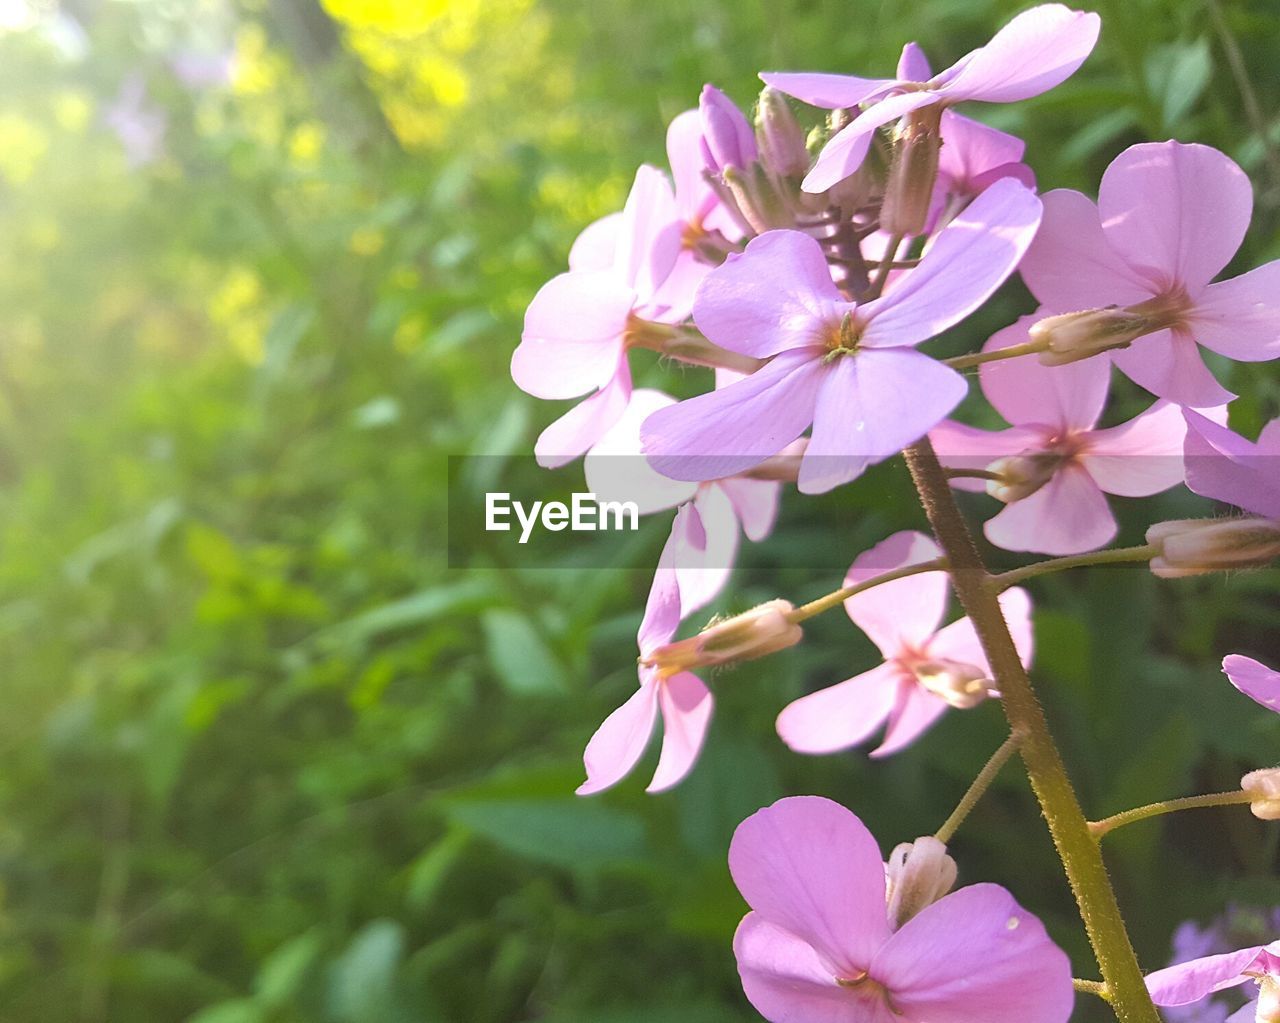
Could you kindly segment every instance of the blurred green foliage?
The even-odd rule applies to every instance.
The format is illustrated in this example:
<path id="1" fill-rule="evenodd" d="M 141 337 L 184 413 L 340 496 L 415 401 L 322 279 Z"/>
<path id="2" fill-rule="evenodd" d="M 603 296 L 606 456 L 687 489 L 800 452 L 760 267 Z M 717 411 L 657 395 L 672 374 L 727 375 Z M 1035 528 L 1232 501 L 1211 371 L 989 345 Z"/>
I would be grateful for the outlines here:
<path id="1" fill-rule="evenodd" d="M 590 801 L 574 798 L 584 741 L 634 684 L 632 638 L 649 577 L 637 571 L 520 569 L 477 549 L 469 569 L 446 567 L 446 456 L 524 454 L 556 410 L 520 395 L 505 373 L 527 299 L 560 268 L 577 229 L 620 204 L 638 162 L 663 162 L 664 124 L 712 80 L 746 106 L 764 67 L 887 73 L 903 41 L 917 38 L 942 67 L 1027 4 L 990 0 L 591 3 L 580 0 L 246 0 L 238 7 L 146 0 L 70 6 L 89 38 L 86 54 L 61 53 L 40 30 L 0 37 L 0 719 L 0 1019 L 25 1023 L 500 1023 L 698 1023 L 755 1018 L 738 988 L 729 942 L 743 907 L 724 869 L 728 838 L 743 816 L 784 793 L 825 792 L 855 809 L 888 847 L 936 828 L 1002 733 L 997 706 L 951 716 L 907 754 L 873 765 L 860 753 L 806 760 L 783 750 L 771 722 L 788 699 L 869 667 L 871 648 L 838 614 L 814 622 L 805 646 L 714 678 L 720 706 L 703 762 L 675 793 L 647 798 L 635 780 Z M 1276 574 L 1159 585 L 1142 570 L 1100 570 L 1037 583 L 1038 680 L 1088 809 L 1096 816 L 1170 794 L 1232 786 L 1243 769 L 1274 762 L 1280 727 L 1223 684 L 1216 661 L 1231 650 L 1280 661 Z M 1259 207 L 1239 268 L 1279 255 L 1280 13 L 1270 0 L 1221 0 L 1218 11 L 1189 0 L 1099 0 L 1104 40 L 1082 72 L 1048 96 L 980 115 L 1025 137 L 1042 186 L 1092 189 L 1110 157 L 1130 142 L 1174 136 L 1223 147 L 1256 177 Z M 1176 921 L 1215 914 L 1227 901 L 1280 904 L 1275 834 L 1237 811 L 1138 826 L 1110 841 L 1111 862 L 1144 964 L 1162 966 Z M 725 608 L 830 590 L 855 554 L 892 531 L 922 524 L 898 465 L 821 500 L 787 499 L 776 538 L 749 552 Z M 1070 897 L 1026 786 L 1012 768 L 954 841 L 964 879 L 1001 881 L 1045 920 L 1085 976 L 1093 973 Z M 145 83 L 144 114 L 165 119 L 160 152 L 133 164 L 108 124 L 131 75 Z M 190 88 L 169 59 L 199 29 L 237 52 L 232 83 Z M 1233 423 L 1247 433 L 1280 410 L 1274 369 L 1235 366 Z M 1017 286 L 943 345 L 965 350 L 1030 306 Z M 1124 509 L 1125 535 L 1202 506 L 1178 494 Z M 530 498 L 581 470 L 505 481 Z M 1272 131 L 1266 145 L 1241 100 L 1242 73 Z M 814 547 L 832 552 L 827 574 L 787 567 Z M 637 542 L 656 557 L 666 523 L 652 523 Z M 1114 415 L 1131 415 L 1142 399 L 1122 390 Z"/>

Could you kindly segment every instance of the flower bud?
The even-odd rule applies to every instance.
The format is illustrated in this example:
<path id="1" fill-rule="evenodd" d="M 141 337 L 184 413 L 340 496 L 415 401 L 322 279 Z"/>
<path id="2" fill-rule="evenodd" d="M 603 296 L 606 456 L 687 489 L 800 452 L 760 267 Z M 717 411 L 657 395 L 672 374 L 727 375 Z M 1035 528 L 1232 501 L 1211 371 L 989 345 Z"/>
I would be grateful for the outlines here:
<path id="1" fill-rule="evenodd" d="M 724 168 L 721 176 L 739 210 L 750 226 L 757 233 L 779 228 L 790 228 L 795 226 L 795 216 L 778 194 L 761 165 L 755 162 L 746 171 L 733 166 Z"/>
<path id="2" fill-rule="evenodd" d="M 754 134 L 744 115 L 724 93 L 710 85 L 705 85 L 699 100 L 699 109 L 703 131 L 703 156 L 708 168 L 719 173 L 730 167 L 745 169 L 755 163 L 758 158 Z"/>
<path id="3" fill-rule="evenodd" d="M 940 122 L 942 106 L 935 104 L 908 115 L 905 127 L 896 138 L 881 210 L 880 227 L 892 236 L 912 236 L 920 234 L 926 225 L 937 178 L 941 141 Z"/>
<path id="4" fill-rule="evenodd" d="M 947 853 L 946 845 L 933 836 L 919 838 L 913 842 L 900 844 L 891 852 L 886 868 L 888 919 L 892 929 L 896 930 L 924 909 L 950 892 L 957 878 L 958 872 L 956 863 Z"/>
<path id="5" fill-rule="evenodd" d="M 994 682 L 983 669 L 967 663 L 939 658 L 919 662 L 914 668 L 915 677 L 924 688 L 943 699 L 951 706 L 957 709 L 970 709 L 996 693 Z"/>
<path id="6" fill-rule="evenodd" d="M 762 657 L 794 645 L 804 636 L 801 627 L 787 618 L 795 608 L 790 602 L 779 599 L 764 603 L 746 612 L 719 622 L 714 622 L 697 635 L 681 641 L 660 647 L 642 659 L 641 664 L 656 668 L 662 677 L 668 677 L 681 671 Z"/>
<path id="7" fill-rule="evenodd" d="M 1029 336 L 1032 341 L 1042 343 L 1045 347 L 1040 356 L 1040 363 L 1050 366 L 1062 365 L 1088 358 L 1106 351 L 1126 347 L 1139 337 L 1160 327 L 1149 315 L 1114 306 L 1052 316 L 1039 320 L 1030 327 Z"/>
<path id="8" fill-rule="evenodd" d="M 1146 535 L 1147 543 L 1159 547 L 1159 552 L 1150 562 L 1151 571 L 1160 578 L 1177 578 L 1216 571 L 1263 566 L 1280 556 L 1280 522 L 1257 517 L 1242 518 L 1177 520 L 1158 523 L 1149 528 Z"/>
<path id="9" fill-rule="evenodd" d="M 769 172 L 782 177 L 803 177 L 809 167 L 809 157 L 804 134 L 786 98 L 777 90 L 767 86 L 760 93 L 755 120 L 755 136 L 761 161 Z"/>
<path id="10" fill-rule="evenodd" d="M 1063 463 L 1063 455 L 1053 451 L 1041 451 L 998 459 L 988 467 L 989 471 L 999 474 L 1000 479 L 988 481 L 986 493 L 1005 503 L 1012 503 L 1030 496 L 1047 484 Z"/>
<path id="11" fill-rule="evenodd" d="M 1280 768 L 1266 768 L 1250 772 L 1241 779 L 1241 789 L 1251 796 L 1250 808 L 1255 817 L 1264 820 L 1280 820 Z"/>

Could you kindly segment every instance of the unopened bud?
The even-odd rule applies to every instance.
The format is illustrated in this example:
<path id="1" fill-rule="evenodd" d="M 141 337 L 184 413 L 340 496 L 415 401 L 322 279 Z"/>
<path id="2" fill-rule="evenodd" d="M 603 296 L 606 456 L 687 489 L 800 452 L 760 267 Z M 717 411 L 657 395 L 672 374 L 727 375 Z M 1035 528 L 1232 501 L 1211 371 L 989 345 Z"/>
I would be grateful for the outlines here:
<path id="1" fill-rule="evenodd" d="M 898 845 L 892 852 L 886 865 L 887 916 L 892 929 L 896 930 L 927 907 L 950 892 L 956 881 L 958 874 L 956 862 L 947 854 L 946 844 L 930 836 Z"/>
<path id="2" fill-rule="evenodd" d="M 1147 543 L 1158 547 L 1159 551 L 1150 562 L 1151 572 L 1162 578 L 1177 578 L 1218 571 L 1263 566 L 1280 556 L 1280 522 L 1257 517 L 1177 520 L 1158 523 L 1150 527 L 1146 534 Z"/>
<path id="3" fill-rule="evenodd" d="M 809 167 L 809 157 L 804 134 L 785 96 L 774 88 L 766 86 L 760 94 L 755 119 L 755 136 L 761 161 L 769 172 L 782 177 L 802 178 Z"/>
<path id="4" fill-rule="evenodd" d="M 1248 773 L 1241 780 L 1241 789 L 1251 797 L 1250 808 L 1253 814 L 1261 820 L 1280 820 L 1280 768 L 1265 768 Z"/>
<path id="5" fill-rule="evenodd" d="M 988 467 L 990 471 L 998 474 L 1001 479 L 989 481 L 987 485 L 988 494 L 1005 503 L 1012 503 L 1030 496 L 1047 484 L 1062 465 L 1063 457 L 1060 453 L 1052 451 L 1043 451 L 1001 458 Z"/>
<path id="6" fill-rule="evenodd" d="M 1270 975 L 1266 975 L 1259 979 L 1259 994 L 1255 1011 L 1255 1023 L 1280 1023 L 1280 979 Z"/>
<path id="7" fill-rule="evenodd" d="M 696 636 L 658 648 L 641 660 L 643 664 L 656 668 L 662 676 L 668 677 L 681 671 L 762 657 L 794 645 L 804 636 L 801 627 L 787 618 L 795 608 L 790 602 L 780 599 L 767 602 L 739 615 L 710 625 Z"/>
<path id="8" fill-rule="evenodd" d="M 754 162 L 747 170 L 727 166 L 721 176 L 740 212 L 755 232 L 760 233 L 773 229 L 795 227 L 795 215 L 782 200 L 760 164 Z"/>
<path id="9" fill-rule="evenodd" d="M 1030 326 L 1029 336 L 1032 341 L 1042 343 L 1045 347 L 1040 356 L 1040 363 L 1050 366 L 1062 365 L 1088 358 L 1106 351 L 1127 347 L 1137 338 L 1160 327 L 1149 315 L 1114 306 L 1046 317 Z"/>
<path id="10" fill-rule="evenodd" d="M 881 210 L 880 227 L 892 236 L 912 236 L 920 234 L 925 228 L 937 178 L 941 141 L 940 122 L 942 105 L 934 104 L 908 115 L 905 126 L 896 138 Z"/>
<path id="11" fill-rule="evenodd" d="M 922 661 L 914 667 L 914 674 L 917 680 L 925 689 L 941 698 L 956 709 L 970 709 L 996 693 L 995 684 L 986 671 L 971 664 L 941 658 Z"/>
<path id="12" fill-rule="evenodd" d="M 699 109 L 703 131 L 703 157 L 709 169 L 720 172 L 730 167 L 744 169 L 755 163 L 758 158 L 754 134 L 745 116 L 725 94 L 711 85 L 705 85 L 699 100 Z"/>

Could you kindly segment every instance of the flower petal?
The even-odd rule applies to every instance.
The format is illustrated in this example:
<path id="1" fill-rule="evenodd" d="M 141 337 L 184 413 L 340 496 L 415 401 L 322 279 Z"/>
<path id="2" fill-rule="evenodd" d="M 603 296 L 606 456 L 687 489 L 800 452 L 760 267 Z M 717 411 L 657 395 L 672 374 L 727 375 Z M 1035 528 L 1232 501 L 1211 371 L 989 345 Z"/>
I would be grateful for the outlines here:
<path id="1" fill-rule="evenodd" d="M 1079 457 L 1080 463 L 1104 492 L 1129 497 L 1146 497 L 1183 483 L 1185 475 L 1183 452 L 1186 433 L 1186 424 L 1181 407 L 1160 400 L 1137 417 L 1115 427 L 1090 432 L 1087 437 L 1087 448 Z"/>
<path id="2" fill-rule="evenodd" d="M 825 754 L 852 747 L 864 741 L 882 725 L 894 706 L 900 684 L 900 674 L 897 668 L 887 663 L 863 673 L 795 700 L 782 710 L 775 723 L 778 734 L 793 751 L 809 754 Z"/>
<path id="3" fill-rule="evenodd" d="M 1205 364 L 1192 337 L 1183 330 L 1162 330 L 1137 339 L 1129 347 L 1111 352 L 1113 363 L 1132 380 L 1156 396 L 1190 408 L 1204 409 L 1227 404 L 1236 396 L 1221 386 Z"/>
<path id="4" fill-rule="evenodd" d="M 1022 277 L 1034 296 L 1052 312 L 1063 313 L 1110 305 L 1128 305 L 1149 299 L 1157 292 L 1157 284 L 1129 266 L 1112 248 L 1103 230 L 1097 206 L 1086 196 L 1076 191 L 1060 189 L 1042 195 L 1044 213 L 1041 225 L 1019 268 Z"/>
<path id="5" fill-rule="evenodd" d="M 729 869 L 743 898 L 763 920 L 786 929 L 812 947 L 831 976 L 853 977 L 867 968 L 889 933 L 886 908 L 884 866 L 876 840 L 853 813 L 829 799 L 810 796 L 784 798 L 750 816 L 737 828 L 729 849 Z"/>
<path id="6" fill-rule="evenodd" d="M 1224 658 L 1222 668 L 1232 685 L 1259 704 L 1273 711 L 1280 713 L 1280 673 L 1272 670 L 1254 659 L 1237 654 L 1232 654 Z"/>
<path id="7" fill-rule="evenodd" d="M 945 613 L 949 592 L 948 577 L 944 571 L 929 571 L 880 584 L 845 600 L 844 606 L 851 620 L 868 635 L 887 659 L 893 659 L 909 647 L 919 647 L 935 632 Z M 896 569 L 933 560 L 942 553 L 933 538 L 916 531 L 902 531 L 894 534 L 858 556 L 845 577 L 845 587 L 861 583 Z"/>
<path id="8" fill-rule="evenodd" d="M 1099 208 L 1104 232 L 1112 248 L 1133 268 L 1145 267 L 1164 279 L 1166 287 L 1181 285 L 1194 294 L 1211 281 L 1236 253 L 1250 224 L 1253 196 L 1249 179 L 1233 161 L 1217 150 L 1203 145 L 1169 141 L 1134 145 L 1122 152 L 1105 171 L 1099 189 Z"/>
<path id="9" fill-rule="evenodd" d="M 1226 427 L 1197 412 L 1184 410 L 1188 428 L 1184 450 L 1187 485 L 1194 493 L 1233 505 L 1268 518 L 1280 518 L 1280 484 L 1274 470 L 1276 456 L 1267 453 Z"/>
<path id="10" fill-rule="evenodd" d="M 921 47 L 916 42 L 907 42 L 901 52 L 897 67 L 897 76 L 900 81 L 906 81 L 924 83 L 932 77 L 932 70 L 929 62 Z"/>
<path id="11" fill-rule="evenodd" d="M 943 1023 L 1067 1023 L 1075 1000 L 1069 959 L 1048 936 L 1041 922 L 1021 907 L 1004 888 L 991 884 L 976 884 L 947 895 L 906 922 L 884 945 L 872 966 L 872 976 L 887 987 L 900 1014 L 907 1019 Z"/>
<path id="12" fill-rule="evenodd" d="M 716 486 L 723 490 L 731 503 L 745 535 L 753 542 L 758 542 L 769 536 L 777 517 L 781 488 L 780 483 L 770 480 L 736 477 L 718 481 Z"/>
<path id="13" fill-rule="evenodd" d="M 1111 367 L 1108 359 L 1086 359 L 1060 366 L 1044 366 L 1035 356 L 1026 356 L 983 364 L 979 369 L 982 390 L 993 406 L 1013 425 L 1043 424 L 1059 431 L 1091 430 L 1105 406 L 1111 375 Z M 1038 313 L 1024 317 L 993 335 L 984 346 L 983 352 L 990 352 L 1026 342 L 1029 328 L 1042 315 Z"/>
<path id="14" fill-rule="evenodd" d="M 595 445 L 624 414 L 631 395 L 631 379 L 624 355 L 617 364 L 615 374 L 605 387 L 579 403 L 544 429 L 535 443 L 534 451 L 537 464 L 545 468 L 558 468 L 582 455 Z"/>
<path id="15" fill-rule="evenodd" d="M 641 454 L 640 429 L 644 420 L 655 411 L 675 404 L 675 399 L 657 390 L 639 389 L 634 391 L 624 414 L 587 453 L 583 465 L 586 484 L 598 501 L 630 501 L 636 503 L 640 516 L 674 507 L 693 498 L 697 488 L 695 483 L 674 481 L 654 471 Z"/>
<path id="16" fill-rule="evenodd" d="M 1189 1004 L 1218 991 L 1241 984 L 1249 980 L 1244 973 L 1264 950 L 1266 946 L 1257 946 L 1228 953 L 1200 958 L 1153 972 L 1145 978 L 1147 988 L 1155 1004 L 1166 1007 Z"/>
<path id="17" fill-rule="evenodd" d="M 984 533 L 992 543 L 1006 550 L 1062 555 L 1081 553 L 1103 547 L 1116 536 L 1117 526 L 1104 495 L 1092 478 L 1082 467 L 1070 463 L 1063 466 L 1046 485 L 1028 497 L 1007 505 L 1000 513 L 986 523 Z"/>
<path id="18" fill-rule="evenodd" d="M 965 616 L 939 630 L 926 647 L 929 656 L 945 658 L 976 666 L 990 672 L 989 662 L 971 620 Z M 1023 667 L 1029 667 L 1032 661 L 1034 644 L 1030 596 L 1024 589 L 1015 587 L 1000 593 L 999 604 Z"/>
<path id="19" fill-rule="evenodd" d="M 854 307 L 843 299 L 834 284 L 820 245 L 815 239 L 799 231 L 779 230 L 767 232 L 751 240 L 743 254 L 733 255 L 708 274 L 697 294 L 692 312 L 697 326 L 711 341 L 727 349 L 758 358 L 767 358 L 784 351 L 823 343 L 826 332 L 838 325 L 843 314 Z"/>
<path id="20" fill-rule="evenodd" d="M 1000 458 L 1043 446 L 1044 432 L 1036 427 L 1016 427 L 999 431 L 987 431 L 947 419 L 929 432 L 929 438 L 941 463 L 947 468 L 983 470 Z M 950 484 L 958 489 L 974 492 L 985 492 L 988 483 L 983 479 L 955 477 Z"/>
<path id="21" fill-rule="evenodd" d="M 718 479 L 739 474 L 781 451 L 810 425 L 824 373 L 821 348 L 783 352 L 753 374 L 730 386 L 686 400 L 650 415 L 641 428 L 642 447 L 651 465 L 659 472 L 674 479 L 702 481 Z"/>
<path id="22" fill-rule="evenodd" d="M 918 264 L 885 295 L 861 307 L 857 319 L 866 324 L 861 341 L 868 346 L 909 346 L 927 340 L 970 315 L 1009 277 L 1029 245 L 1040 221 L 1041 205 L 1035 194 L 1012 178 L 1004 178 L 989 187 L 935 237 Z"/>
<path id="23" fill-rule="evenodd" d="M 828 73 L 794 72 L 762 72 L 759 76 L 764 83 L 811 106 L 827 109 L 851 108 L 857 106 L 875 93 L 897 84 L 893 79 L 869 79 L 852 76 Z"/>
<path id="24" fill-rule="evenodd" d="M 512 355 L 511 374 L 519 388 L 539 398 L 554 399 L 575 397 L 604 386 L 612 376 L 622 351 L 622 338 L 636 295 L 609 271 L 562 273 L 542 286 L 526 311 L 522 341 Z"/>
<path id="25" fill-rule="evenodd" d="M 687 672 L 682 672 L 659 683 L 658 701 L 663 721 L 663 741 L 658 765 L 647 792 L 656 793 L 673 787 L 685 777 L 695 762 L 703 744 L 713 711 L 714 703 L 711 693 L 697 676 Z"/>
<path id="26" fill-rule="evenodd" d="M 898 702 L 891 713 L 882 743 L 869 755 L 876 760 L 896 753 L 910 745 L 934 724 L 948 710 L 948 703 L 916 684 L 902 687 Z"/>
<path id="27" fill-rule="evenodd" d="M 773 1023 L 902 1023 L 879 998 L 873 1000 L 859 997 L 852 991 L 840 987 L 813 948 L 790 932 L 769 922 L 753 911 L 745 916 L 735 934 L 733 946 L 744 991 L 749 1001 L 762 1016 Z"/>
<path id="28" fill-rule="evenodd" d="M 734 510 L 726 495 L 718 487 L 700 486 L 690 509 L 689 522 L 697 525 L 680 539 L 674 550 L 674 561 L 680 592 L 682 617 L 686 618 L 715 599 L 729 580 L 735 560 L 740 538 L 740 531 Z"/>
<path id="29" fill-rule="evenodd" d="M 879 100 L 867 108 L 832 138 L 823 149 L 814 165 L 802 182 L 802 188 L 809 192 L 823 192 L 855 173 L 861 165 L 868 151 L 876 129 L 910 112 L 938 101 L 935 94 L 927 90 L 895 94 Z"/>
<path id="30" fill-rule="evenodd" d="M 587 778 L 576 790 L 578 795 L 592 795 L 613 786 L 629 773 L 642 756 L 651 736 L 658 707 L 658 682 L 645 679 L 637 691 L 623 704 L 608 716 L 589 741 L 584 753 L 584 762 Z"/>
<path id="31" fill-rule="evenodd" d="M 1280 357 L 1280 259 L 1266 264 L 1235 278 L 1209 285 L 1197 300 L 1191 319 L 1190 330 L 1200 344 L 1231 359 L 1249 362 L 1269 361 Z"/>
<path id="32" fill-rule="evenodd" d="M 591 223 L 579 233 L 569 252 L 568 263 L 571 272 L 605 271 L 610 269 L 616 254 L 618 235 L 621 228 L 622 213 L 616 212 L 605 216 Z"/>
<path id="33" fill-rule="evenodd" d="M 1012 102 L 1038 95 L 1058 85 L 1077 70 L 1095 47 L 1100 28 L 1100 18 L 1096 13 L 1075 11 L 1060 4 L 1042 4 L 1011 19 L 986 45 L 971 53 L 962 70 L 940 90 L 950 103 L 968 100 L 991 102 Z"/>
<path id="34" fill-rule="evenodd" d="M 642 165 L 638 170 L 624 209 L 619 231 L 614 269 L 624 283 L 633 288 L 642 300 L 653 294 L 669 274 L 682 247 L 682 226 L 677 213 L 672 187 L 665 173 L 650 165 Z"/>

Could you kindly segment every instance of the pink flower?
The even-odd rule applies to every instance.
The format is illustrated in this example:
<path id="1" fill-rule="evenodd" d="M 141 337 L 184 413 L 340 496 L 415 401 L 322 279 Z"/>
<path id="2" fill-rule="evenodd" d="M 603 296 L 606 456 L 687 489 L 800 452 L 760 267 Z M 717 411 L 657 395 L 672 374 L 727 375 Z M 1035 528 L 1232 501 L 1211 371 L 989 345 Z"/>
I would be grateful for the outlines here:
<path id="1" fill-rule="evenodd" d="M 582 233 L 570 254 L 570 271 L 552 279 L 537 292 L 526 313 L 521 343 L 513 353 L 511 371 L 517 386 L 538 398 L 553 399 L 592 395 L 549 426 L 539 438 L 534 450 L 540 465 L 556 468 L 583 454 L 623 413 L 631 393 L 631 377 L 626 354 L 628 333 L 638 318 L 678 323 L 687 311 L 673 308 L 659 293 L 680 252 L 681 234 L 670 183 L 656 167 L 641 166 L 622 215 L 597 221 Z"/>
<path id="2" fill-rule="evenodd" d="M 1232 359 L 1264 362 L 1280 355 L 1280 261 L 1274 261 L 1234 279 L 1210 283 L 1236 253 L 1251 219 L 1252 191 L 1247 175 L 1225 155 L 1207 146 L 1170 141 L 1132 146 L 1115 159 L 1102 177 L 1097 205 L 1076 191 L 1060 190 L 1045 194 L 1045 220 L 1020 269 L 1033 294 L 1053 312 L 1066 313 L 1114 305 L 1139 316 L 1129 345 L 1110 357 L 1125 374 L 1158 397 L 1197 408 L 1222 405 L 1232 397 L 1207 370 L 1196 343 Z"/>
<path id="3" fill-rule="evenodd" d="M 778 717 L 776 730 L 789 747 L 801 753 L 829 753 L 862 743 L 887 721 L 883 742 L 871 755 L 879 758 L 902 750 L 930 727 L 950 706 L 969 707 L 985 698 L 993 686 L 990 668 L 969 618 L 963 618 L 939 629 L 946 613 L 949 587 L 947 573 L 938 570 L 887 582 L 844 601 L 849 618 L 871 638 L 885 658 L 883 665 L 794 701 Z M 844 582 L 847 586 L 904 566 L 922 563 L 940 556 L 935 541 L 918 532 L 898 532 L 857 557 Z M 1030 663 L 1033 641 L 1027 592 L 1017 588 L 1004 591 L 999 600 L 1024 665 Z"/>
<path id="4" fill-rule="evenodd" d="M 1213 993 L 1253 981 L 1258 985 L 1258 996 L 1228 1018 L 1228 1023 L 1280 1023 L 1280 940 L 1265 946 L 1257 946 L 1223 954 L 1209 956 L 1166 968 L 1148 975 L 1145 983 L 1156 1005 L 1164 1007 L 1182 1006 L 1197 1002 Z"/>
<path id="5" fill-rule="evenodd" d="M 1001 178 L 1011 177 L 1033 191 L 1036 186 L 1036 178 L 1030 167 L 1021 161 L 1025 148 L 1025 141 L 949 110 L 943 113 L 941 121 L 942 145 L 939 156 L 938 174 L 934 194 L 932 223 L 941 215 L 948 219 L 949 214 L 977 196 Z"/>
<path id="6" fill-rule="evenodd" d="M 751 816 L 739 826 L 730 845 L 729 866 L 736 885 L 751 908 L 739 926 L 733 944 L 747 999 L 771 1023 L 1066 1023 L 1074 1001 L 1069 960 L 1047 935 L 1040 921 L 1020 907 L 1007 890 L 993 884 L 976 884 L 942 896 L 894 931 L 887 916 L 885 866 L 875 839 L 853 813 L 828 799 L 810 796 L 785 798 Z"/>
<path id="7" fill-rule="evenodd" d="M 984 364 L 980 369 L 981 387 L 990 402 L 1013 427 L 996 433 L 948 421 L 929 434 L 945 466 L 1006 471 L 1011 483 L 1007 486 L 957 478 L 953 484 L 964 489 L 990 489 L 1008 504 L 985 524 L 984 533 L 992 543 L 1007 550 L 1066 555 L 1102 548 L 1116 536 L 1117 525 L 1103 494 L 1146 497 L 1180 484 L 1184 478 L 1183 445 L 1187 430 L 1180 407 L 1161 401 L 1125 424 L 1105 429 L 1095 428 L 1107 399 L 1111 370 L 1107 359 L 1090 359 L 1055 367 L 1044 366 L 1031 357 Z M 1027 316 L 993 336 L 983 350 L 996 350 L 1027 341 L 1027 328 L 1037 317 Z"/>
<path id="8" fill-rule="evenodd" d="M 1187 485 L 1195 493 L 1231 504 L 1268 519 L 1280 520 L 1280 419 L 1272 420 L 1262 431 L 1255 444 L 1202 414 L 1189 410 L 1184 413 L 1188 427 L 1185 446 Z"/>
<path id="9" fill-rule="evenodd" d="M 659 712 L 663 721 L 663 744 L 657 768 L 647 791 L 658 792 L 678 784 L 692 767 L 701 748 L 713 710 L 713 696 L 698 676 L 684 670 L 668 675 L 651 665 L 639 664 L 639 690 L 604 721 L 589 742 L 583 755 L 587 779 L 576 791 L 581 795 L 595 794 L 616 784 L 631 771 L 646 749 Z M 637 639 L 642 659 L 670 642 L 682 618 L 679 587 L 673 562 L 675 544 L 670 538 L 662 551 Z M 672 536 L 686 525 L 681 520 L 692 512 L 687 506 L 679 511 Z"/>
<path id="10" fill-rule="evenodd" d="M 811 439 L 800 469 L 799 488 L 806 493 L 821 493 L 858 476 L 867 465 L 883 460 L 917 440 L 956 406 L 968 389 L 962 376 L 914 348 L 970 314 L 990 296 L 1016 265 L 1038 224 L 1039 199 L 1013 180 L 1001 180 L 987 190 L 937 236 L 917 267 L 879 298 L 860 306 L 847 300 L 835 287 L 818 241 L 798 231 L 769 231 L 750 242 L 745 252 L 712 271 L 699 290 L 693 311 L 696 324 L 711 341 L 728 349 L 771 361 L 744 380 L 653 413 L 642 427 L 643 448 L 655 470 L 674 479 L 705 480 L 736 476 L 779 452 L 812 425 Z"/>
<path id="11" fill-rule="evenodd" d="M 1280 713 L 1280 672 L 1273 671 L 1254 659 L 1238 654 L 1232 654 L 1223 659 L 1222 668 L 1233 686 L 1262 706 L 1270 710 Z"/>
<path id="12" fill-rule="evenodd" d="M 895 79 L 868 79 L 832 74 L 798 73 L 765 73 L 760 76 L 766 83 L 811 105 L 827 108 L 866 108 L 828 143 L 802 185 L 807 191 L 822 192 L 854 173 L 863 162 L 876 129 L 892 121 L 931 107 L 947 107 L 969 100 L 1003 103 L 1026 99 L 1053 88 L 1074 73 L 1092 51 L 1101 26 L 1097 14 L 1074 11 L 1060 4 L 1042 4 L 1015 17 L 982 47 L 967 54 L 940 74 L 930 77 L 928 64 L 913 44 L 905 50 Z"/>
<path id="13" fill-rule="evenodd" d="M 654 411 L 675 405 L 675 399 L 657 390 L 637 389 L 625 414 L 588 453 L 583 463 L 587 486 L 599 501 L 633 501 L 642 516 L 688 503 L 692 512 L 683 518 L 681 531 L 675 537 L 674 563 L 679 585 L 682 610 L 685 617 L 714 599 L 728 579 L 736 557 L 740 534 L 757 543 L 770 534 L 777 515 L 781 483 L 776 479 L 741 476 L 698 483 L 671 480 L 655 472 L 641 455 L 640 430 L 642 422 Z"/>

